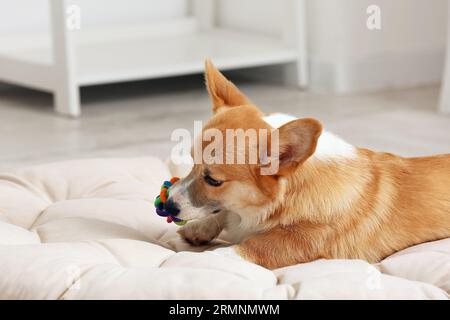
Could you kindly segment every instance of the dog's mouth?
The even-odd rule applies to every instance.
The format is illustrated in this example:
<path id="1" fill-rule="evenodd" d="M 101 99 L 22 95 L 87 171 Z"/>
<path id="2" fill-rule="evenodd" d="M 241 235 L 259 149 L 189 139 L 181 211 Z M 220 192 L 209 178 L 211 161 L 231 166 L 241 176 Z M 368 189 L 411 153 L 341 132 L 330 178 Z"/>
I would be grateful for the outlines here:
<path id="1" fill-rule="evenodd" d="M 186 221 L 204 218 L 211 215 L 220 213 L 223 209 L 220 202 L 214 199 L 209 199 L 203 196 L 199 197 L 200 201 L 196 199 L 195 195 L 192 195 L 190 190 L 188 189 L 189 181 L 186 184 L 185 180 L 181 180 L 171 189 L 170 196 L 168 200 L 170 203 L 169 207 L 173 209 L 173 216 L 179 219 L 186 220 Z"/>
<path id="2" fill-rule="evenodd" d="M 182 208 L 180 212 L 176 217 L 179 219 L 186 220 L 186 221 L 199 219 L 204 218 L 210 215 L 213 215 L 218 214 L 224 210 L 222 208 L 214 207 L 213 208 L 209 207 L 203 207 L 199 208 L 195 207 L 191 207 L 189 208 Z"/>

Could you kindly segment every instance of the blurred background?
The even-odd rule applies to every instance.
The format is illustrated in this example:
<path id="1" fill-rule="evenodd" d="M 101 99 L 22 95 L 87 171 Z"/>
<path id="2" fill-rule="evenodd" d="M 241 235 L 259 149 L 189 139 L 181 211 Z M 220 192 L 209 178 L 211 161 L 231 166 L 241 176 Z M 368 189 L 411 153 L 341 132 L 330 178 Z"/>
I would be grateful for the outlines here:
<path id="1" fill-rule="evenodd" d="M 193 129 L 193 120 L 207 120 L 211 113 L 202 75 L 203 59 L 210 58 L 256 104 L 265 112 L 285 112 L 301 117 L 316 117 L 327 128 L 355 145 L 407 156 L 418 156 L 450 152 L 450 80 L 446 71 L 448 32 L 448 0 L 169 0 L 0 0 L 0 170 L 59 160 L 92 157 L 121 157 L 155 155 L 166 159 L 173 145 L 169 137 L 174 128 Z"/>

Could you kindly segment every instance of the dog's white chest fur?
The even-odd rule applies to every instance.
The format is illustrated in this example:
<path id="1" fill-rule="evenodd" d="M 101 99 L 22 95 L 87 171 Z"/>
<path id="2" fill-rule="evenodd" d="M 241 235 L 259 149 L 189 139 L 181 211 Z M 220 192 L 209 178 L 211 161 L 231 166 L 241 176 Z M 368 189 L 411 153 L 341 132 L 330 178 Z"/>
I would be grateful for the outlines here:
<path id="1" fill-rule="evenodd" d="M 319 138 L 317 146 L 313 156 L 322 160 L 330 159 L 335 158 L 350 158 L 356 156 L 356 151 L 355 147 L 330 132 L 324 130 Z M 298 118 L 287 114 L 278 113 L 274 113 L 267 116 L 263 118 L 266 122 L 274 128 L 278 128 L 285 124 Z"/>

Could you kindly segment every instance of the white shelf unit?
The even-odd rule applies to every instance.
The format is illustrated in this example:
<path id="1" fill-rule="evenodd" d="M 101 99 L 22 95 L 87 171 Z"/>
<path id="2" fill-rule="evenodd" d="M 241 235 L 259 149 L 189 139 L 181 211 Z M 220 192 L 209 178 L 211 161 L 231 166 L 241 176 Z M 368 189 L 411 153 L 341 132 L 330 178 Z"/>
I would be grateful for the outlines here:
<path id="1" fill-rule="evenodd" d="M 55 111 L 63 115 L 80 116 L 79 88 L 83 86 L 197 73 L 202 72 L 204 59 L 211 58 L 218 67 L 223 70 L 279 64 L 283 68 L 289 68 L 289 83 L 301 87 L 307 86 L 307 67 L 306 62 L 304 0 L 280 0 L 285 15 L 283 33 L 280 37 L 267 36 L 254 32 L 222 28 L 216 24 L 217 11 L 216 0 L 191 0 L 192 16 L 175 20 L 143 25 L 128 25 L 105 29 L 77 30 L 71 31 L 66 28 L 66 0 L 50 0 L 51 16 L 51 35 L 36 34 L 3 40 L 4 44 L 0 50 L 0 80 L 52 92 L 55 96 Z"/>
<path id="2" fill-rule="evenodd" d="M 447 39 L 445 61 L 445 68 L 443 73 L 443 77 L 441 87 L 439 106 L 439 111 L 445 114 L 450 114 L 450 38 L 450 5 L 448 6 L 447 21 Z"/>

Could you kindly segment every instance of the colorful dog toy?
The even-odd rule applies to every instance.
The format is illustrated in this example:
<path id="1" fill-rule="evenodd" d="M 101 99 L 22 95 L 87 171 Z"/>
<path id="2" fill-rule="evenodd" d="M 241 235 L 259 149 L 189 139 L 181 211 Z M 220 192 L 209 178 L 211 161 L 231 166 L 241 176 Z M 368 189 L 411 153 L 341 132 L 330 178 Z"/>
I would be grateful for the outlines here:
<path id="1" fill-rule="evenodd" d="M 169 181 L 164 181 L 163 185 L 161 186 L 161 190 L 159 195 L 155 198 L 154 204 L 156 208 L 156 212 L 159 216 L 166 217 L 168 223 L 174 222 L 177 225 L 181 226 L 187 223 L 187 220 L 183 220 L 176 217 L 164 209 L 164 205 L 166 202 L 168 198 L 169 194 L 169 188 L 179 180 L 180 179 L 176 177 L 172 177 Z"/>

